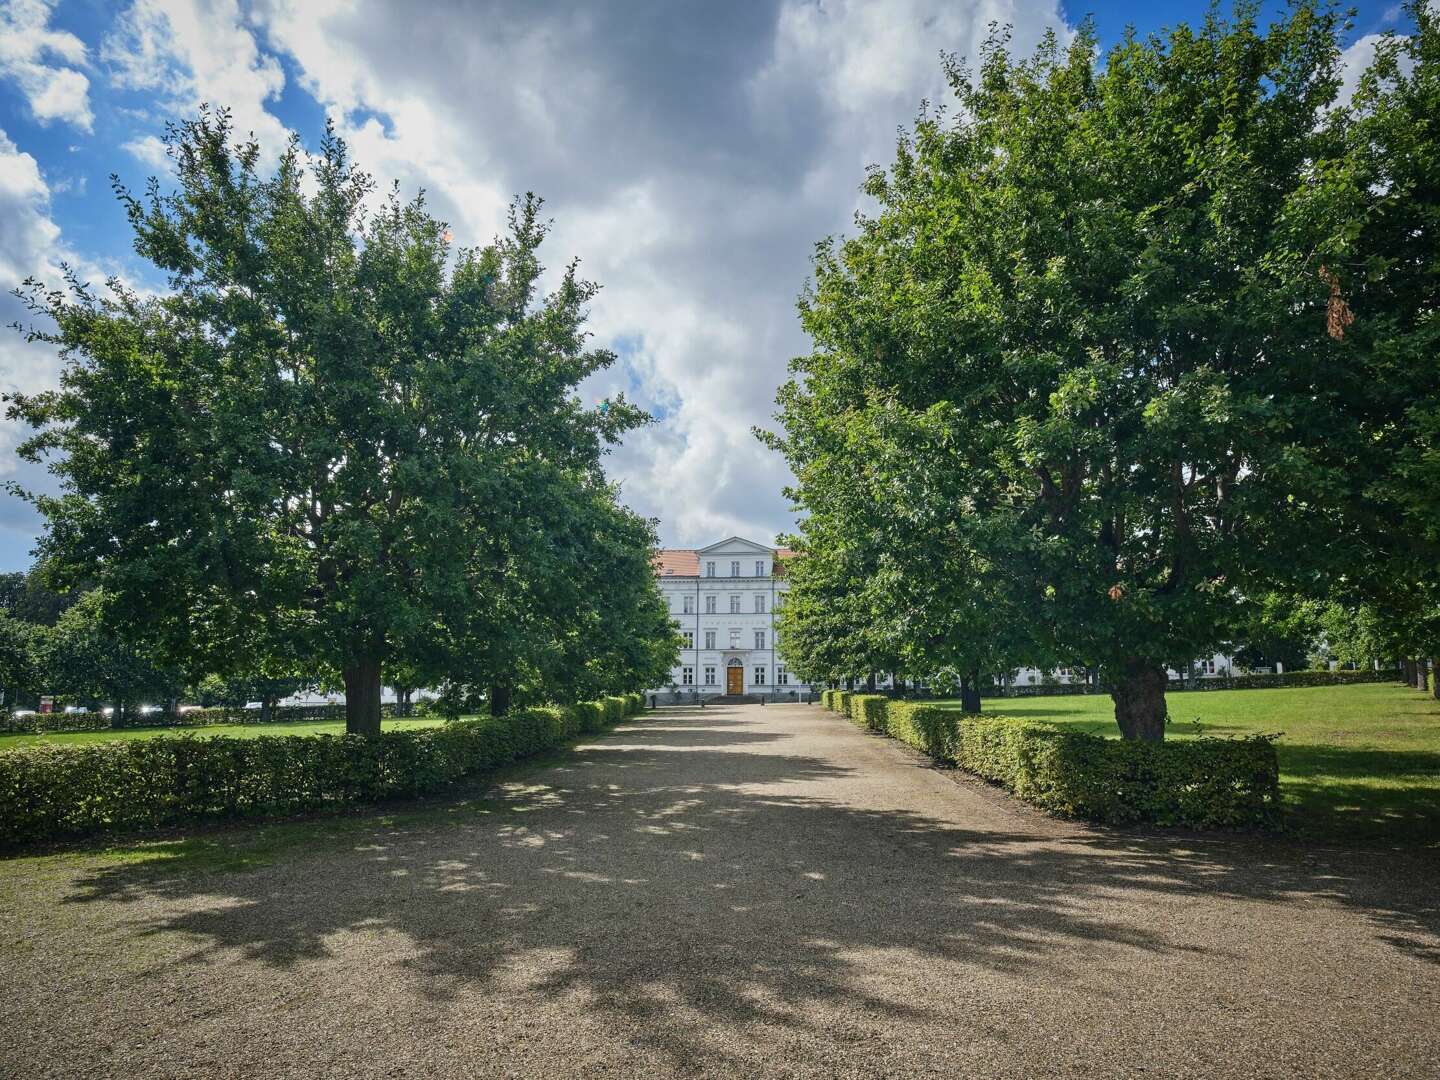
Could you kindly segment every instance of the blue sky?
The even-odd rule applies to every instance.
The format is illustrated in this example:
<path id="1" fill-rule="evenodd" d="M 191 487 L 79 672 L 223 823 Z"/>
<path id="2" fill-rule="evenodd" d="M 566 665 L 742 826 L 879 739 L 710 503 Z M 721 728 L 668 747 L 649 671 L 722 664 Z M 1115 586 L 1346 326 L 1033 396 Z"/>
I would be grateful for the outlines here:
<path id="1" fill-rule="evenodd" d="M 423 186 L 463 243 L 483 242 L 498 233 L 509 198 L 528 189 L 544 194 L 555 223 L 547 261 L 557 267 L 573 254 L 605 288 L 592 311 L 595 336 L 620 354 L 621 364 L 584 389 L 595 398 L 623 389 L 654 411 L 658 422 L 630 439 L 609 464 L 632 506 L 659 519 L 664 543 L 695 547 L 736 532 L 764 542 L 789 527 L 784 466 L 750 436 L 751 425 L 766 424 L 788 360 L 806 348 L 793 313 L 814 241 L 849 227 L 865 165 L 890 158 L 896 128 L 911 121 L 921 98 L 942 98 L 941 51 L 973 56 L 991 21 L 1013 24 L 1016 46 L 1026 49 L 1050 26 L 1064 33 L 1090 12 L 1108 44 L 1130 23 L 1143 33 L 1204 17 L 1205 4 L 1113 2 L 1078 6 L 1053 0 L 885 0 L 767 0 L 726 5 L 646 0 L 612 4 L 504 3 L 369 3 L 364 0 L 0 0 L 0 283 L 8 289 L 30 274 L 54 281 L 63 260 L 94 280 L 113 273 L 150 288 L 163 285 L 132 257 L 125 222 L 110 190 L 110 173 L 136 189 L 166 165 L 157 144 L 166 122 L 192 113 L 202 101 L 229 106 L 272 159 L 292 129 L 313 146 L 327 115 L 335 118 L 365 168 L 409 192 Z M 54 385 L 59 366 L 52 350 L 5 330 L 0 338 L 0 387 L 33 391 Z M 40 524 L 26 503 L 0 493 L 0 570 L 26 568 Z M 0 419 L 0 479 L 46 489 L 51 478 L 14 455 L 23 432 Z M 1397 6 L 1359 3 L 1348 56 L 1358 66 L 1374 33 L 1399 23 Z M 0 299 L 0 323 L 20 317 L 17 303 Z"/>

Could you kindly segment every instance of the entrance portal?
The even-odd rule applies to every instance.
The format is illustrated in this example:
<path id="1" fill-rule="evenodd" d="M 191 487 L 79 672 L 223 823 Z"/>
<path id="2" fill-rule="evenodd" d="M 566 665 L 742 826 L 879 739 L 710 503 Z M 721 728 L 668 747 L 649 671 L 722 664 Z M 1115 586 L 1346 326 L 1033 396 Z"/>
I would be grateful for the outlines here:
<path id="1" fill-rule="evenodd" d="M 742 662 L 738 659 L 732 659 L 729 663 L 726 670 L 726 693 L 732 695 L 738 695 L 743 693 L 743 669 Z"/>

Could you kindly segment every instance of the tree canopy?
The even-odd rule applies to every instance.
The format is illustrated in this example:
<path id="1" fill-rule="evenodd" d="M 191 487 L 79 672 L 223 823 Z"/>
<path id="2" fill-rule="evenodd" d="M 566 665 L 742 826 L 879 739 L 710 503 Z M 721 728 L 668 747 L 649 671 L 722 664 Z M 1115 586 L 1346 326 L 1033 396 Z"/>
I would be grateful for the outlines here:
<path id="1" fill-rule="evenodd" d="M 1316 595 L 1363 563 L 1380 530 L 1397 441 L 1422 426 L 1434 393 L 1406 413 L 1414 375 L 1376 386 L 1409 358 L 1433 374 L 1434 284 L 1394 282 L 1392 298 L 1411 313 L 1373 331 L 1390 345 L 1366 344 L 1356 330 L 1392 301 L 1367 301 L 1365 275 L 1391 276 L 1386 257 L 1435 262 L 1392 236 L 1414 221 L 1405 191 L 1433 191 L 1434 130 L 1419 122 L 1421 69 L 1382 61 L 1374 113 L 1408 110 L 1395 140 L 1411 156 L 1380 189 L 1363 156 L 1387 154 L 1383 135 L 1354 132 L 1338 100 L 1341 17 L 1332 6 L 1302 0 L 1263 30 L 1253 4 L 1145 39 L 1130 33 L 1102 58 L 1088 23 L 1065 48 L 1051 35 L 1030 58 L 1012 56 L 1004 32 L 987 41 L 977 71 L 948 63 L 957 108 L 923 112 L 888 170 L 872 169 L 864 187 L 879 209 L 859 219 L 857 236 L 819 245 L 800 317 L 816 348 L 797 360 L 778 398 L 781 432 L 771 438 L 792 464 L 802 525 L 796 543 L 830 567 L 864 547 L 869 518 L 852 510 L 857 497 L 899 522 L 921 552 L 909 572 L 930 568 L 921 592 L 949 593 L 939 608 L 1004 612 L 977 636 L 1014 642 L 1006 649 L 1101 668 L 1126 737 L 1164 737 L 1166 665 L 1182 668 L 1229 639 L 1257 597 L 1276 589 Z M 902 601 L 920 635 L 940 625 L 922 594 Z M 1354 249 L 1371 228 L 1380 263 Z M 1395 200 L 1377 220 L 1370 208 Z"/>
<path id="2" fill-rule="evenodd" d="M 141 256 L 167 275 L 168 288 L 151 296 L 112 280 L 100 291 L 71 276 L 60 290 L 30 282 L 25 292 L 40 326 L 30 333 L 58 345 L 66 362 L 58 391 L 11 398 L 10 413 L 38 429 L 20 450 L 27 459 L 49 458 L 63 493 L 30 496 L 49 521 L 41 549 L 58 584 L 86 581 L 102 588 L 123 632 L 165 662 L 217 675 L 342 676 L 350 731 L 377 732 L 384 665 L 433 674 L 457 669 L 490 684 L 509 685 L 598 609 L 651 603 L 632 583 L 654 540 L 649 527 L 619 506 L 599 467 L 606 448 L 648 418 L 621 396 L 596 409 L 581 405 L 576 386 L 615 360 L 586 340 L 585 313 L 598 288 L 570 263 L 542 295 L 539 251 L 548 229 L 535 196 L 516 201 L 505 236 L 482 248 L 454 247 L 449 228 L 429 213 L 422 197 L 374 199 L 374 184 L 329 130 L 312 158 L 293 143 L 271 176 L 260 175 L 258 146 L 235 138 L 227 112 L 206 112 L 170 131 L 175 189 L 152 182 L 141 196 L 115 184 Z M 631 570 L 600 581 L 581 604 L 570 584 L 600 551 Z"/>

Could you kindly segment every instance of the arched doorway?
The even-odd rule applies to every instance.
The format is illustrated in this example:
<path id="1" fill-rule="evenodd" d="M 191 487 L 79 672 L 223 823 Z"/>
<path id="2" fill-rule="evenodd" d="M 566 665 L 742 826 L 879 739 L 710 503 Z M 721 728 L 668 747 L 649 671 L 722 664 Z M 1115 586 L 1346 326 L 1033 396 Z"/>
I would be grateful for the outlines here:
<path id="1" fill-rule="evenodd" d="M 727 662 L 726 675 L 726 694 L 738 695 L 743 693 L 743 662 L 738 658 L 732 658 Z"/>

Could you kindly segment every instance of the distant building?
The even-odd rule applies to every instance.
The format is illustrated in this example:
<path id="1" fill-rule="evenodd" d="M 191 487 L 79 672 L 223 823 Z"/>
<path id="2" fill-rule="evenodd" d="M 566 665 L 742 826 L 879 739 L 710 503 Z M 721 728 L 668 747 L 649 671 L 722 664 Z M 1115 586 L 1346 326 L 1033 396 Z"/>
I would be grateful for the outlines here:
<path id="1" fill-rule="evenodd" d="M 730 694 L 785 698 L 806 693 L 811 687 L 793 678 L 785 664 L 783 648 L 776 631 L 776 613 L 788 589 L 783 566 L 791 551 L 769 547 L 740 537 L 732 537 L 700 549 L 662 549 L 655 557 L 656 580 L 685 642 L 669 682 L 685 697 Z M 651 688 L 654 693 L 669 693 L 670 686 Z"/>

